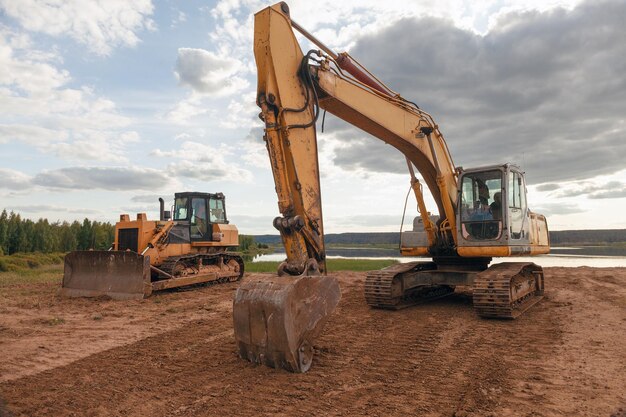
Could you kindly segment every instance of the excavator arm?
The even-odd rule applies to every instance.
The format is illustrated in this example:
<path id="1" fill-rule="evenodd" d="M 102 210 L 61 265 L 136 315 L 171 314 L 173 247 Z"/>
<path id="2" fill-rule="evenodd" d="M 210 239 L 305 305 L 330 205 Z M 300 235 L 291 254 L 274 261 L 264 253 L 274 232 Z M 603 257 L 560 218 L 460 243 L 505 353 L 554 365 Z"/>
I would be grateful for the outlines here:
<path id="1" fill-rule="evenodd" d="M 274 226 L 280 231 L 288 259 L 280 268 L 279 273 L 301 274 L 312 268 L 325 272 L 323 227 L 315 120 L 321 108 L 356 126 L 397 149 L 406 157 L 414 185 L 417 180 L 413 172 L 413 165 L 420 172 L 438 207 L 441 221 L 437 230 L 429 233 L 429 246 L 452 246 L 456 243 L 455 222 L 457 191 L 457 174 L 445 141 L 432 117 L 410 102 L 405 100 L 358 66 L 346 53 L 336 54 L 290 19 L 288 6 L 284 3 L 279 3 L 256 14 L 254 48 L 258 71 L 257 98 L 265 124 L 265 138 L 275 181 L 279 210 L 284 217 L 275 219 Z M 314 50 L 304 54 L 295 36 L 294 29 L 301 32 L 318 47 L 325 52 Z M 423 202 L 420 186 L 414 186 L 418 203 Z M 426 227 L 431 226 L 426 210 L 421 210 Z"/>
<path id="2" fill-rule="evenodd" d="M 456 173 L 443 137 L 431 117 L 413 104 L 404 100 L 357 66 L 346 54 L 336 55 L 292 21 L 286 3 L 280 3 L 256 13 L 254 47 L 258 73 L 257 100 L 265 126 L 264 138 L 270 159 L 281 216 L 274 219 L 274 225 L 280 232 L 287 259 L 279 267 L 278 276 L 250 276 L 236 292 L 233 307 L 235 333 L 240 355 L 254 362 L 301 372 L 310 368 L 313 352 L 312 343 L 340 299 L 340 290 L 336 278 L 326 275 L 324 236 L 316 130 L 316 121 L 321 107 L 395 147 L 406 156 L 414 190 L 420 207 L 424 207 L 421 185 L 414 174 L 413 165 L 422 174 L 438 205 L 442 220 L 437 227 L 437 234 L 426 213 L 422 209 L 431 246 L 454 246 L 455 233 Z M 294 28 L 301 31 L 327 53 L 316 50 L 304 54 L 294 33 Z"/>

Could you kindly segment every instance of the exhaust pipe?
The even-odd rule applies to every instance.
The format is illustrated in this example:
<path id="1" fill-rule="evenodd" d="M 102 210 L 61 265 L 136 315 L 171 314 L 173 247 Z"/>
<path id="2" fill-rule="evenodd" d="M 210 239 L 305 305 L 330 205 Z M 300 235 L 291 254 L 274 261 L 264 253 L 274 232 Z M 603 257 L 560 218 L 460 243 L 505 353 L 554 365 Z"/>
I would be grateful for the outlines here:
<path id="1" fill-rule="evenodd" d="M 160 221 L 164 221 L 164 199 L 160 197 L 159 196 L 160 210 L 160 217 L 159 215 Z"/>

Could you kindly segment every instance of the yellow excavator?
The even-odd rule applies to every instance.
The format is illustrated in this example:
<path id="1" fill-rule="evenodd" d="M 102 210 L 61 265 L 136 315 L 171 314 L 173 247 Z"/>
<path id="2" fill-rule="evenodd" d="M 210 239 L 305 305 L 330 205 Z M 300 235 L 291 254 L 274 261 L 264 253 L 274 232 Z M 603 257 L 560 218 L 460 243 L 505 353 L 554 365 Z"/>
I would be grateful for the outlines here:
<path id="1" fill-rule="evenodd" d="M 365 301 L 374 308 L 398 309 L 450 294 L 459 286 L 473 287 L 473 306 L 481 317 L 515 318 L 541 299 L 544 291 L 544 275 L 541 267 L 531 262 L 504 262 L 490 265 L 492 258 L 546 254 L 550 250 L 547 223 L 544 216 L 530 211 L 527 205 L 524 173 L 515 165 L 507 164 L 468 169 L 455 166 L 439 127 L 430 115 L 386 86 L 346 53 L 335 53 L 291 19 L 287 4 L 281 2 L 256 13 L 254 24 L 254 49 L 258 73 L 257 100 L 265 126 L 265 140 L 271 163 L 281 216 L 274 220 L 274 226 L 280 231 L 287 258 L 279 267 L 277 276 L 250 276 L 236 292 L 233 307 L 235 336 L 240 356 L 253 362 L 297 372 L 307 372 L 313 359 L 313 342 L 341 297 L 338 281 L 327 274 L 315 124 L 320 108 L 331 113 L 399 150 L 405 157 L 412 188 L 420 215 L 414 222 L 414 230 L 401 233 L 401 255 L 430 257 L 432 261 L 403 263 L 366 274 Z M 438 215 L 431 216 L 426 208 L 422 185 L 415 172 L 421 175 L 437 206 Z M 319 49 L 303 53 L 293 30 L 298 31 Z"/>
<path id="2" fill-rule="evenodd" d="M 85 297 L 108 296 L 114 299 L 141 299 L 149 296 L 155 291 L 210 282 L 238 281 L 244 274 L 244 263 L 240 254 L 227 250 L 238 247 L 238 231 L 236 226 L 229 223 L 226 216 L 224 193 L 181 192 L 175 194 L 175 200 L 173 218 L 170 210 L 165 211 L 165 201 L 160 197 L 160 217 L 158 221 L 148 220 L 145 213 L 138 213 L 135 220 L 131 220 L 129 214 L 122 214 L 116 225 L 113 246 L 107 251 L 74 251 L 65 256 L 61 295 L 69 297 Z"/>

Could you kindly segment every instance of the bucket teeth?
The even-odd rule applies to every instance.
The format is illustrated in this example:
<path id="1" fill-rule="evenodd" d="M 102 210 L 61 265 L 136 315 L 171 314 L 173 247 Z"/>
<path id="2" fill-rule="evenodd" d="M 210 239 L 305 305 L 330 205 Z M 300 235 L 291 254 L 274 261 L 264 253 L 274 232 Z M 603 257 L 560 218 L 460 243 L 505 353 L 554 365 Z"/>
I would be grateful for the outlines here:
<path id="1" fill-rule="evenodd" d="M 234 332 L 240 356 L 252 362 L 275 368 L 282 368 L 292 372 L 305 372 L 310 368 L 313 357 L 313 342 L 321 332 L 330 315 L 337 305 L 341 297 L 338 281 L 331 276 L 317 276 L 283 277 L 263 275 L 251 275 L 236 291 L 233 306 Z"/>

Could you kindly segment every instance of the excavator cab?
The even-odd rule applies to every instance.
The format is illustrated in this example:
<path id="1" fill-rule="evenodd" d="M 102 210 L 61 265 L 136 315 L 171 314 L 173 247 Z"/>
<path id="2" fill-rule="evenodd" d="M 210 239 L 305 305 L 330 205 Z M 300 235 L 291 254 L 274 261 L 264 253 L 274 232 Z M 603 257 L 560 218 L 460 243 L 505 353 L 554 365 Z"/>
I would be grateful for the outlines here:
<path id="1" fill-rule="evenodd" d="M 503 228 L 503 223 L 501 197 L 505 193 L 503 188 L 505 171 L 497 168 L 477 171 L 465 174 L 460 182 L 460 200 L 461 204 L 460 217 L 461 232 L 463 239 L 470 241 L 493 241 L 498 239 L 502 236 Z"/>
<path id="2" fill-rule="evenodd" d="M 461 256 L 466 251 L 473 251 L 470 255 L 492 256 L 531 255 L 547 252 L 549 246 L 545 217 L 530 211 L 527 204 L 524 174 L 516 165 L 505 164 L 462 171 L 459 177 L 459 206 L 457 222 L 460 226 L 458 244 Z"/>

